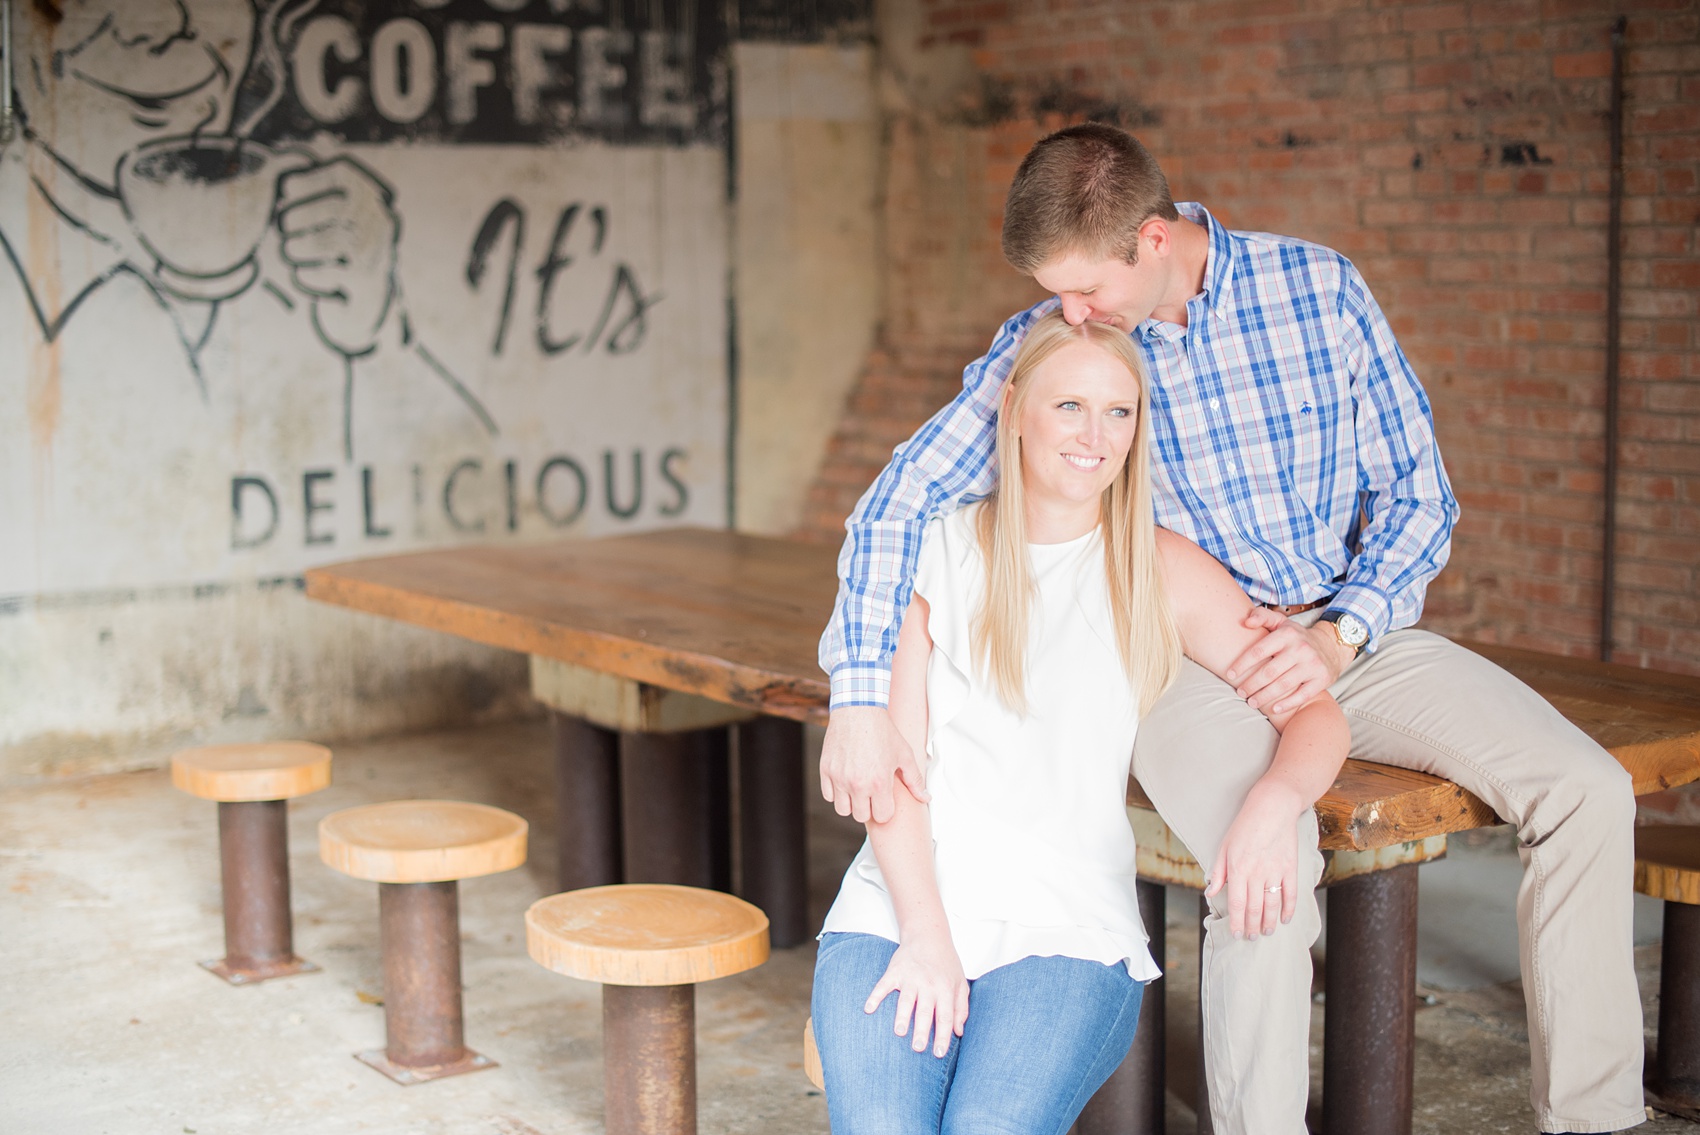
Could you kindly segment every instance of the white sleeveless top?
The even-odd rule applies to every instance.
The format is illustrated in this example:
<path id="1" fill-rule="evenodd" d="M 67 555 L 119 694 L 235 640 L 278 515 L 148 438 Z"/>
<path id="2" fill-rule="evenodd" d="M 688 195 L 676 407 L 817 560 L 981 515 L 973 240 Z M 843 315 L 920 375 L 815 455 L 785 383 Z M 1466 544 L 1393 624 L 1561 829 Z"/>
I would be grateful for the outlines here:
<path id="1" fill-rule="evenodd" d="M 927 779 L 938 885 L 955 946 L 968 979 L 1029 956 L 1063 956 L 1125 966 L 1142 983 L 1162 976 L 1149 953 L 1136 895 L 1135 839 L 1124 810 L 1138 710 L 1115 647 L 1099 530 L 1064 544 L 1028 546 L 1038 592 L 1029 644 L 1026 718 L 1009 711 L 974 661 L 968 628 L 985 582 L 976 533 L 977 505 L 934 521 L 925 530 L 914 589 L 930 606 L 929 629 L 934 645 L 927 675 Z M 822 932 L 861 932 L 899 941 L 895 912 L 871 846 L 866 842 L 848 870 Z"/>

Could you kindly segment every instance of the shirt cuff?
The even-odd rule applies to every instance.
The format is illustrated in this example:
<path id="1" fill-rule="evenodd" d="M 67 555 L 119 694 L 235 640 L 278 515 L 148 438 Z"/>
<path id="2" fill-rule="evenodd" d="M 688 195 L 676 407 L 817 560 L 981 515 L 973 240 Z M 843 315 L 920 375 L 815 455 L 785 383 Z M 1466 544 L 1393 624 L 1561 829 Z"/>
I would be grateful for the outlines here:
<path id="1" fill-rule="evenodd" d="M 890 675 L 889 666 L 882 667 L 876 663 L 843 663 L 832 671 L 830 708 L 834 710 L 852 706 L 870 706 L 887 707 L 889 699 Z"/>
<path id="2" fill-rule="evenodd" d="M 1391 608 L 1385 596 L 1377 589 L 1369 585 L 1348 583 L 1337 593 L 1327 605 L 1327 611 L 1347 611 L 1362 621 L 1369 629 L 1369 637 L 1362 649 L 1366 653 L 1372 652 L 1378 647 L 1380 638 L 1389 631 L 1391 622 Z"/>

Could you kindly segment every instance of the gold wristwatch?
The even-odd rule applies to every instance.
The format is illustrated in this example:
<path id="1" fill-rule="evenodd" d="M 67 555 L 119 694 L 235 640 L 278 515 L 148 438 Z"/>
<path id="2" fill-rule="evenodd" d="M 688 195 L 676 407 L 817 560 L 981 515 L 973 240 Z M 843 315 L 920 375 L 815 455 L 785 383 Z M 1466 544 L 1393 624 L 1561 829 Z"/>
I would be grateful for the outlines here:
<path id="1" fill-rule="evenodd" d="M 1362 620 L 1348 611 L 1338 610 L 1329 610 L 1320 616 L 1319 621 L 1328 623 L 1340 645 L 1350 648 L 1355 656 L 1360 652 L 1369 639 L 1369 628 Z"/>

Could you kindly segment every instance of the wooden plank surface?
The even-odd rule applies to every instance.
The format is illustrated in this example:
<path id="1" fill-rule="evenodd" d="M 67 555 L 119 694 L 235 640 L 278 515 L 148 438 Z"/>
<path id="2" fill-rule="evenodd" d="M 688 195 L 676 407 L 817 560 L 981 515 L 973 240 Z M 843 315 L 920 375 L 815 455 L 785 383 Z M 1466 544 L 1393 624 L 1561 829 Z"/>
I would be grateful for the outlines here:
<path id="1" fill-rule="evenodd" d="M 831 611 L 836 585 L 833 549 L 781 540 L 701 529 L 674 529 L 635 536 L 524 547 L 466 547 L 329 565 L 306 573 L 308 597 L 464 637 L 485 644 L 554 659 L 784 717 L 825 723 L 830 684 L 815 662 L 818 639 Z"/>
<path id="2" fill-rule="evenodd" d="M 835 549 L 716 530 L 674 529 L 639 535 L 526 547 L 460 548 L 349 562 L 307 572 L 308 597 L 450 633 L 498 647 L 550 658 L 777 716 L 825 723 L 830 686 L 816 664 L 817 640 L 830 612 L 836 588 Z M 1466 643 L 1531 686 L 1626 765 L 1640 795 L 1700 778 L 1700 679 L 1504 647 Z M 1352 760 L 1319 806 L 1326 848 L 1366 850 L 1493 823 L 1492 809 L 1454 784 L 1426 774 Z M 1128 802 L 1143 803 L 1134 784 Z"/>

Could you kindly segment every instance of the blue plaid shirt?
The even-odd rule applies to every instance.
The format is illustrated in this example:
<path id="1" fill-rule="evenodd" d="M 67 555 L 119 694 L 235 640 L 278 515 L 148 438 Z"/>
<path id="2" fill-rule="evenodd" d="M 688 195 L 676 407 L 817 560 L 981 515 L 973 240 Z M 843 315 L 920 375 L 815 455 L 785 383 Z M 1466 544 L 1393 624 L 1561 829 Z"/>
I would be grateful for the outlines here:
<path id="1" fill-rule="evenodd" d="M 1135 330 L 1151 375 L 1156 523 L 1188 537 L 1221 562 L 1255 601 L 1288 605 L 1334 596 L 1329 608 L 1354 613 L 1371 628 L 1370 650 L 1385 633 L 1418 620 L 1427 584 L 1446 563 L 1458 510 L 1436 446 L 1428 400 L 1373 297 L 1350 261 L 1332 250 L 1292 238 L 1226 230 L 1197 203 L 1181 203 L 1182 215 L 1208 228 L 1209 248 L 1202 293 L 1187 303 L 1188 327 L 1147 318 Z M 994 414 L 1001 388 L 1029 326 L 1060 303 L 1054 297 L 1006 321 L 987 355 L 965 368 L 963 392 L 904 443 L 848 519 L 835 612 L 821 640 L 820 662 L 832 678 L 832 706 L 884 705 L 901 616 L 908 605 L 923 532 L 930 519 L 987 495 L 997 485 Z"/>

